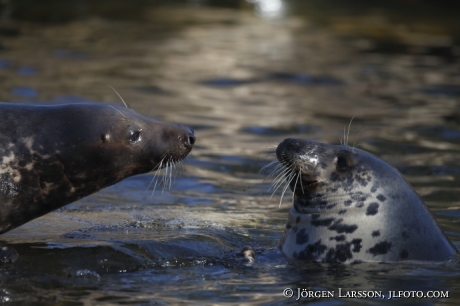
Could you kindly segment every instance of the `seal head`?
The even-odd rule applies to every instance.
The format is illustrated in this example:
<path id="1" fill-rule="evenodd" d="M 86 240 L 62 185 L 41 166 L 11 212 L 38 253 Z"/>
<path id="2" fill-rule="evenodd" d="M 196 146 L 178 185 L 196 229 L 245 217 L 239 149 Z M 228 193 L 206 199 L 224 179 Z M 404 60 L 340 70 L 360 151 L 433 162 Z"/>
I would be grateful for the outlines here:
<path id="1" fill-rule="evenodd" d="M 287 225 L 279 247 L 288 258 L 321 262 L 349 262 L 444 261 L 450 259 L 457 251 L 441 231 L 426 206 L 397 170 L 382 160 L 367 152 L 347 146 L 336 146 L 299 139 L 286 139 L 276 148 L 276 154 L 279 161 L 285 168 L 285 175 L 289 185 L 294 194 L 293 206 L 290 210 Z"/>
<path id="2" fill-rule="evenodd" d="M 189 127 L 157 121 L 139 114 L 130 109 L 102 104 L 81 104 L 46 106 L 0 103 L 0 234 L 8 231 L 42 215 L 120 181 L 130 176 L 156 170 L 181 160 L 191 151 L 195 142 L 195 134 Z"/>

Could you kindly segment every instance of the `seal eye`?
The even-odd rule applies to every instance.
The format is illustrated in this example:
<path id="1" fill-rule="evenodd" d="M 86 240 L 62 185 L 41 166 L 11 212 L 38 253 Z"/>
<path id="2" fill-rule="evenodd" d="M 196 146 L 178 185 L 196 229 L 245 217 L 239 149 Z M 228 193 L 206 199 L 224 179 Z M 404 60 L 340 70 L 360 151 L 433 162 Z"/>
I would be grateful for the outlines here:
<path id="1" fill-rule="evenodd" d="M 348 161 L 345 157 L 341 156 L 340 155 L 337 159 L 336 166 L 337 170 L 342 171 L 343 171 L 347 170 L 348 166 Z"/>
<path id="2" fill-rule="evenodd" d="M 132 132 L 131 130 L 129 139 L 131 143 L 135 143 L 141 140 L 140 132 L 143 130 L 141 129 L 133 131 Z"/>

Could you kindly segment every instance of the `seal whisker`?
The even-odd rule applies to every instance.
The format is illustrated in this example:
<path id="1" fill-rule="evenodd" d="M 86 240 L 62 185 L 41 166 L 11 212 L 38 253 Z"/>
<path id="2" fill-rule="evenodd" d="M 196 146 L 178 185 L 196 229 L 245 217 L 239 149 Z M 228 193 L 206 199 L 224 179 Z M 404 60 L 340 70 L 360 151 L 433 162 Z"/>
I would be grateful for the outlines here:
<path id="1" fill-rule="evenodd" d="M 171 167 L 170 185 L 169 189 L 171 189 L 173 184 L 174 184 L 175 180 L 175 175 L 174 175 L 176 167 L 176 163 L 173 159 Z"/>
<path id="2" fill-rule="evenodd" d="M 146 190 L 148 190 L 153 182 L 153 181 L 158 173 L 158 171 L 156 171 L 155 170 L 154 175 Z M 164 156 L 162 160 L 161 158 L 159 165 L 158 163 L 158 168 L 161 168 L 162 162 L 163 164 Z"/>
<path id="3" fill-rule="evenodd" d="M 293 190 L 294 191 L 296 190 L 297 183 L 299 182 L 302 189 L 303 194 L 304 192 L 303 187 L 301 181 L 300 176 L 301 178 L 301 170 L 299 170 L 298 174 L 297 174 Z M 294 201 L 295 195 L 295 194 L 293 191 L 292 196 L 293 201 Z M 280 204 L 281 206 L 281 203 Z"/>
<path id="4" fill-rule="evenodd" d="M 118 96 L 121 100 L 126 108 L 129 108 L 127 104 L 121 96 L 117 91 L 115 88 L 110 85 L 108 85 Z"/>
<path id="5" fill-rule="evenodd" d="M 268 190 L 269 193 L 271 189 L 272 190 L 273 190 L 271 195 L 270 198 L 271 199 L 278 188 L 282 185 L 283 181 L 283 179 L 289 174 L 284 175 L 283 173 L 283 176 L 272 183 L 272 185 Z M 285 169 L 289 171 L 292 169 Z"/>
<path id="6" fill-rule="evenodd" d="M 174 166 L 174 162 L 172 159 L 170 166 L 169 173 L 170 171 L 169 180 L 169 189 L 171 189 L 173 181 L 173 174 Z"/>
<path id="7" fill-rule="evenodd" d="M 167 189 L 170 190 L 175 182 L 177 173 L 182 169 L 183 160 L 177 160 L 172 158 L 171 156 L 169 160 L 164 159 L 167 157 L 163 157 L 163 158 L 158 166 L 161 169 L 156 172 L 149 187 L 155 181 L 154 189 L 152 192 L 152 197 L 158 183 L 162 184 L 162 195 Z"/>
<path id="8" fill-rule="evenodd" d="M 127 121 L 129 121 L 126 117 L 120 110 L 116 108 L 112 105 L 107 105 L 110 107 L 114 109 L 121 114 L 123 119 Z"/>
<path id="9" fill-rule="evenodd" d="M 283 198 L 284 195 L 291 182 L 295 175 L 294 169 L 290 169 L 292 170 L 292 172 L 288 178 L 285 186 L 282 192 L 280 201 L 279 206 L 280 209 L 281 205 Z"/>
<path id="10" fill-rule="evenodd" d="M 159 176 L 160 170 L 157 170 L 155 173 L 153 178 L 147 189 L 149 189 L 154 180 L 155 182 L 155 184 L 152 191 L 151 196 L 152 198 L 156 189 L 156 187 L 158 183 Z M 161 169 L 162 166 L 165 158 L 166 156 L 162 158 L 158 166 L 158 169 Z"/>
<path id="11" fill-rule="evenodd" d="M 268 191 L 273 188 L 273 191 L 272 196 L 281 185 L 283 184 L 284 180 L 289 181 L 292 174 L 294 170 L 291 168 L 286 168 L 286 170 L 282 172 L 284 173 L 278 175 L 277 179 L 273 182 L 272 186 Z"/>
<path id="12" fill-rule="evenodd" d="M 284 179 L 288 177 L 293 170 L 294 169 L 289 168 L 285 168 L 281 173 L 279 173 L 272 183 L 272 187 L 271 187 L 267 190 L 269 191 L 273 188 L 275 191 L 281 185 Z"/>
<path id="13" fill-rule="evenodd" d="M 263 182 L 264 182 L 268 179 L 272 177 L 278 177 L 279 174 L 284 171 L 285 167 L 281 164 L 278 164 L 272 172 L 265 178 Z"/>
<path id="14" fill-rule="evenodd" d="M 168 171 L 170 164 L 169 160 L 168 160 L 164 169 L 162 179 L 162 194 L 164 194 L 167 184 Z"/>
<path id="15" fill-rule="evenodd" d="M 279 163 L 277 159 L 276 159 L 272 161 L 262 167 L 258 172 L 259 173 L 261 173 L 268 168 L 273 165 L 277 163 Z"/>
<path id="16" fill-rule="evenodd" d="M 358 138 L 361 133 L 362 132 L 369 127 L 364 127 L 366 128 L 361 129 L 357 136 L 356 136 L 354 141 L 353 148 L 357 148 L 357 147 L 356 143 Z"/>
<path id="17" fill-rule="evenodd" d="M 169 172 L 171 164 L 170 160 L 168 160 L 164 171 L 164 178 L 162 191 L 164 194 L 164 191 L 168 188 L 169 176 Z"/>
<path id="18" fill-rule="evenodd" d="M 279 165 L 278 169 L 270 174 L 270 175 L 267 179 L 273 176 L 275 177 L 273 183 L 274 183 L 280 179 L 280 177 L 284 177 L 284 173 L 285 175 L 289 169 L 290 168 L 287 168 L 283 165 Z"/>
<path id="19" fill-rule="evenodd" d="M 273 151 L 273 152 L 268 153 L 265 155 L 264 156 L 265 159 L 271 157 L 271 156 L 275 156 L 276 154 L 277 153 Z"/>
<path id="20" fill-rule="evenodd" d="M 174 168 L 174 162 L 173 159 L 170 163 L 169 172 L 169 189 L 171 189 L 172 185 L 172 172 Z"/>
<path id="21" fill-rule="evenodd" d="M 170 165 L 170 160 L 168 160 L 164 169 L 164 173 L 162 183 L 162 192 L 163 194 L 168 185 L 168 181 Z"/>
<path id="22" fill-rule="evenodd" d="M 174 185 L 179 174 L 183 172 L 183 164 L 182 160 L 175 160 L 173 166 L 173 183 Z"/>
<path id="23" fill-rule="evenodd" d="M 279 162 L 276 159 L 267 164 L 262 167 L 258 172 L 259 174 L 261 173 L 271 166 Z"/>
<path id="24" fill-rule="evenodd" d="M 353 120 L 355 116 L 353 116 L 350 121 L 348 127 L 348 129 L 346 137 L 346 144 L 344 145 L 349 146 L 349 137 L 351 125 Z"/>
<path id="25" fill-rule="evenodd" d="M 301 181 L 301 172 L 302 172 L 300 168 L 299 171 L 298 176 L 298 180 L 299 180 L 303 195 L 304 193 L 305 195 L 305 193 L 302 182 Z M 295 188 L 294 189 L 295 191 Z"/>

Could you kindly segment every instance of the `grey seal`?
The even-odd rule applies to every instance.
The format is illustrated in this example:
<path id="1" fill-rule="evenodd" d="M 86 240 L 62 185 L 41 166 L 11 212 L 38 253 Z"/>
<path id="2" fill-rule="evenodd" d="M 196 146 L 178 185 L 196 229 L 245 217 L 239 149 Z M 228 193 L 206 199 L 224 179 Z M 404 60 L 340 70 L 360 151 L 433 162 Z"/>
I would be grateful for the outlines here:
<path id="1" fill-rule="evenodd" d="M 162 122 L 141 115 L 130 109 L 111 105 L 94 103 L 82 104 L 56 105 L 49 106 L 0 103 L 0 234 L 7 232 L 29 221 L 131 176 L 156 170 L 181 160 L 192 150 L 196 138 L 193 130 L 181 125 Z"/>
<path id="2" fill-rule="evenodd" d="M 294 195 L 293 206 L 289 212 L 288 220 L 279 247 L 288 258 L 318 262 L 332 262 L 355 263 L 359 262 L 446 261 L 453 257 L 458 252 L 440 229 L 428 209 L 410 185 L 396 169 L 381 159 L 365 151 L 344 145 L 336 146 L 305 140 L 288 138 L 281 142 L 276 149 L 276 154 L 280 167 L 281 175 L 285 176 Z"/>

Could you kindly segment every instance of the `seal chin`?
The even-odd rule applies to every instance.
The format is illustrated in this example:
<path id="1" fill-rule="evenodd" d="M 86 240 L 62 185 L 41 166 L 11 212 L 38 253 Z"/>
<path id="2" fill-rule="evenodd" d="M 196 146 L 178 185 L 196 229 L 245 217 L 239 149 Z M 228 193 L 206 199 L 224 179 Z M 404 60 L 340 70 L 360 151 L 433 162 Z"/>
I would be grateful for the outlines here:
<path id="1" fill-rule="evenodd" d="M 296 179 L 292 179 L 289 183 L 290 188 L 293 193 L 297 196 L 300 197 L 305 196 L 312 193 L 312 192 L 316 190 L 316 188 L 319 184 L 318 180 L 315 180 L 308 176 L 305 176 L 301 175 L 300 178 Z"/>

